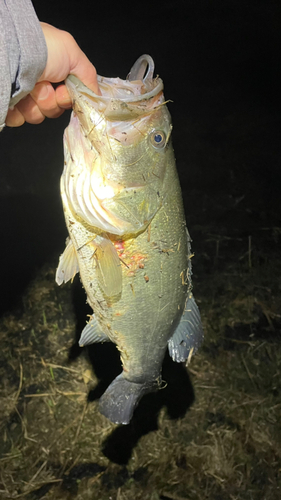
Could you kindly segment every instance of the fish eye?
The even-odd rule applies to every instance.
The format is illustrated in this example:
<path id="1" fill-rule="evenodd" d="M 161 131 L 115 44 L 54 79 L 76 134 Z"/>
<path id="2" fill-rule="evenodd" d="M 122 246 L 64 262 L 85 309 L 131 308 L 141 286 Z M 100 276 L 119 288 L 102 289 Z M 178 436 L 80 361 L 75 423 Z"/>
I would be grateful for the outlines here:
<path id="1" fill-rule="evenodd" d="M 150 139 L 152 144 L 154 148 L 158 149 L 162 149 L 166 144 L 166 134 L 162 131 L 158 130 L 151 132 Z"/>

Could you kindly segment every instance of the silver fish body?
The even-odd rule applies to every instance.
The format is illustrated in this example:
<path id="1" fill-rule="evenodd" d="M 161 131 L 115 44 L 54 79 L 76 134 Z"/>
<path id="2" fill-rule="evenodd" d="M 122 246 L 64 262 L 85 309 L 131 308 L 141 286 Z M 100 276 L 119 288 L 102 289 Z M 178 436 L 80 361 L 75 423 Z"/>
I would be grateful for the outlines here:
<path id="1" fill-rule="evenodd" d="M 154 64 L 150 56 L 144 55 L 137 60 L 126 80 L 98 77 L 102 95 L 98 97 L 73 76 L 68 77 L 66 83 L 73 102 L 73 114 L 64 135 L 65 165 L 61 180 L 61 193 L 69 239 L 64 253 L 60 258 L 56 279 L 58 284 L 68 281 L 79 271 L 93 315 L 81 334 L 80 345 L 108 341 L 114 342 L 120 352 L 123 371 L 110 385 L 100 400 L 100 411 L 113 422 L 127 424 L 131 419 L 134 409 L 143 395 L 161 386 L 161 368 L 167 345 L 172 358 L 179 362 L 190 358 L 202 342 L 203 334 L 200 315 L 191 291 L 191 260 L 190 240 L 186 227 L 181 193 L 171 141 L 171 118 L 164 101 L 162 79 L 153 78 Z"/>

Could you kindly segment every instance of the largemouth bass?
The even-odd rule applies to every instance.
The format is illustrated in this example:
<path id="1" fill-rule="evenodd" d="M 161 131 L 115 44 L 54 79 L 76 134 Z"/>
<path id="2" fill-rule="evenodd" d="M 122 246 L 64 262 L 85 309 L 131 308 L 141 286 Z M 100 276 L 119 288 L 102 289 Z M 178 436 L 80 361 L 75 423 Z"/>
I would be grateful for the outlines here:
<path id="1" fill-rule="evenodd" d="M 161 387 L 161 368 L 167 346 L 174 361 L 181 362 L 189 359 L 202 342 L 203 333 L 199 311 L 192 294 L 190 238 L 186 226 L 181 193 L 171 141 L 171 118 L 164 100 L 162 79 L 153 77 L 154 63 L 150 56 L 144 55 L 137 60 L 126 79 L 98 77 L 102 96 L 96 95 L 73 76 L 67 77 L 66 84 L 73 103 L 73 114 L 64 135 L 65 166 L 61 179 L 61 194 L 69 237 L 65 250 L 60 259 L 55 279 L 59 285 L 72 279 L 78 271 L 93 313 L 82 332 L 79 344 L 83 346 L 96 342 L 110 341 L 115 343 L 120 353 L 123 370 L 106 390 L 99 402 L 100 412 L 115 423 L 128 424 L 136 406 L 144 394 Z"/>

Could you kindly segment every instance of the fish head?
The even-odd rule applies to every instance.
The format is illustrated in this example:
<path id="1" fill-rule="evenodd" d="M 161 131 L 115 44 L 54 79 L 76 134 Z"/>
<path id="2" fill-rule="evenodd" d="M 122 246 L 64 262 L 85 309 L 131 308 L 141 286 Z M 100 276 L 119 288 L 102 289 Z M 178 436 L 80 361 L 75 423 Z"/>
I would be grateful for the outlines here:
<path id="1" fill-rule="evenodd" d="M 65 133 L 65 148 L 66 166 L 64 174 L 65 188 L 75 212 L 89 224 L 104 231 L 121 236 L 127 236 L 144 230 L 162 205 L 165 196 L 163 180 L 173 153 L 170 138 L 172 128 L 170 115 L 164 100 L 162 80 L 158 77 L 153 78 L 154 64 L 150 56 L 144 55 L 137 60 L 126 79 L 98 77 L 99 85 L 102 95 L 95 94 L 72 75 L 67 78 L 66 84 L 73 103 L 73 112 L 70 123 Z"/>

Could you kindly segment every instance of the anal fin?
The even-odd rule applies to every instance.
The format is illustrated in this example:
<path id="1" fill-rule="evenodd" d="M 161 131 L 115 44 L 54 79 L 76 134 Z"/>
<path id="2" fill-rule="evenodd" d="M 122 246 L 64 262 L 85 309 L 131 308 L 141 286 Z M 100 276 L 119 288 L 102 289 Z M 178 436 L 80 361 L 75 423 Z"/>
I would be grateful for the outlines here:
<path id="1" fill-rule="evenodd" d="M 99 343 L 106 342 L 110 341 L 110 340 L 107 335 L 104 334 L 100 327 L 100 326 L 97 321 L 95 316 L 93 315 L 82 331 L 81 336 L 79 342 L 79 346 L 81 347 L 95 343 Z"/>
<path id="2" fill-rule="evenodd" d="M 183 314 L 179 324 L 172 337 L 169 339 L 168 344 L 169 353 L 173 360 L 177 362 L 183 362 L 191 357 L 191 355 L 197 351 L 203 340 L 204 336 L 199 309 L 192 294 L 190 294 Z"/>

